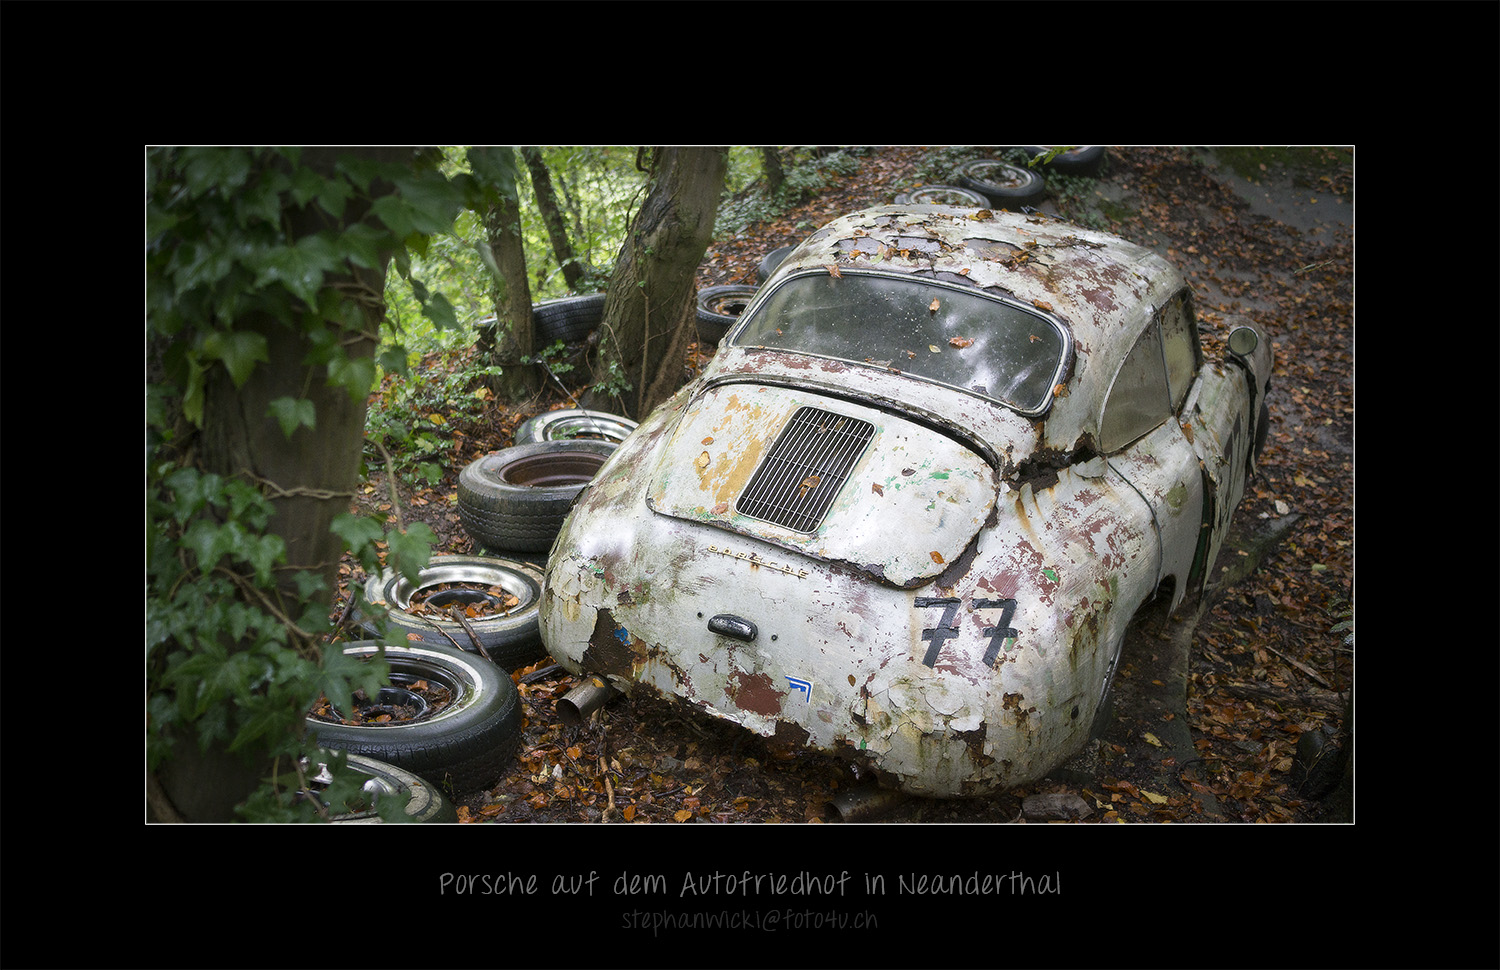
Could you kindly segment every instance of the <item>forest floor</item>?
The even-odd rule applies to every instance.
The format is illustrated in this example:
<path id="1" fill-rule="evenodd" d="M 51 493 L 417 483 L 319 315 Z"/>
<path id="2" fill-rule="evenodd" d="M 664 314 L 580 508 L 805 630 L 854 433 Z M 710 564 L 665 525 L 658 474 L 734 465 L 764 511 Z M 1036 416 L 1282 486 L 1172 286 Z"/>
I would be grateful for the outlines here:
<path id="1" fill-rule="evenodd" d="M 1158 251 L 1185 272 L 1193 286 L 1209 355 L 1230 314 L 1247 314 L 1271 337 L 1276 364 L 1270 393 L 1271 431 L 1260 468 L 1236 514 L 1236 535 L 1217 563 L 1220 580 L 1211 594 L 1159 624 L 1132 631 L 1123 656 L 1114 718 L 1099 744 L 1040 783 L 984 798 L 944 801 L 909 798 L 857 819 L 875 822 L 1312 822 L 1348 819 L 1349 806 L 1326 793 L 1317 776 L 1347 747 L 1346 703 L 1352 694 L 1353 648 L 1334 626 L 1349 617 L 1353 590 L 1353 151 L 1345 149 L 1211 151 L 1185 148 L 1111 148 L 1108 168 L 1099 180 L 1073 180 L 1042 210 L 1103 228 Z M 730 724 L 701 717 L 643 693 L 613 702 L 582 727 L 564 726 L 554 704 L 577 683 L 541 662 L 514 677 L 544 669 L 540 679 L 521 682 L 524 736 L 513 769 L 490 789 L 461 802 L 460 817 L 467 822 L 828 822 L 841 818 L 830 807 L 858 785 L 845 762 L 807 750 L 783 750 Z M 755 284 L 757 263 L 770 250 L 798 241 L 834 216 L 892 199 L 901 190 L 936 181 L 928 148 L 870 149 L 857 171 L 790 213 L 709 248 L 699 273 L 699 285 Z M 434 554 L 477 553 L 458 521 L 455 498 L 457 472 L 480 455 L 508 446 L 520 420 L 566 403 L 560 394 L 543 394 L 523 408 L 501 409 L 455 429 L 444 482 L 436 488 L 396 488 L 402 517 L 427 523 L 440 538 Z M 360 511 L 391 510 L 388 484 L 375 473 L 356 504 Z M 1309 750 L 1323 758 L 1307 780 Z M 346 564 L 344 581 L 363 582 L 364 577 Z"/>

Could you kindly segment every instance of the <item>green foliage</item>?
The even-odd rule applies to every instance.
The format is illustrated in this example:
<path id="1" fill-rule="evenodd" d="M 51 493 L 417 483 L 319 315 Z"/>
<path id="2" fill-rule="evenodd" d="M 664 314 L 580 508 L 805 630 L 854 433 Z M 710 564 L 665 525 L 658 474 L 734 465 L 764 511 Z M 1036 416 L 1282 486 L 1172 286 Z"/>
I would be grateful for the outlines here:
<path id="1" fill-rule="evenodd" d="M 597 292 L 607 287 L 615 258 L 624 239 L 631 200 L 645 190 L 645 174 L 636 170 L 634 148 L 618 147 L 554 147 L 541 149 L 564 213 L 575 252 L 586 270 L 578 292 Z M 411 257 L 410 272 L 432 288 L 451 295 L 456 317 L 473 322 L 494 314 L 492 282 L 496 270 L 487 251 L 481 195 L 458 213 L 450 233 L 432 236 L 422 254 Z M 534 301 L 570 295 L 546 233 L 528 171 L 514 166 L 514 153 L 472 148 L 446 148 L 441 167 L 454 178 L 472 176 L 476 181 L 516 195 L 521 213 L 521 230 Z M 441 331 L 433 329 L 405 276 L 392 274 L 384 291 L 393 334 L 399 334 L 419 354 L 454 346 Z M 464 332 L 464 339 L 472 345 L 472 334 Z"/>
<path id="2" fill-rule="evenodd" d="M 287 777 L 257 791 L 246 803 L 245 815 L 258 821 L 283 823 L 325 821 L 329 816 L 373 810 L 382 822 L 400 824 L 413 821 L 405 813 L 406 799 L 391 797 L 372 798 L 363 788 L 370 776 L 347 767 L 347 754 L 324 750 L 308 757 L 305 764 L 297 763 L 287 771 Z M 313 798 L 300 796 L 303 791 L 315 793 Z"/>
<path id="3" fill-rule="evenodd" d="M 543 348 L 533 355 L 523 358 L 522 362 L 526 364 L 540 364 L 549 373 L 557 377 L 575 370 L 573 365 L 564 360 L 563 356 L 567 350 L 566 344 L 560 340 L 556 340 L 550 346 Z"/>
<path id="4" fill-rule="evenodd" d="M 784 182 L 774 193 L 769 193 L 763 183 L 753 182 L 741 192 L 731 195 L 727 192 L 719 207 L 715 229 L 715 238 L 724 239 L 741 233 L 753 224 L 773 219 L 829 188 L 837 178 L 846 177 L 858 170 L 858 157 L 865 150 L 847 147 L 836 149 L 804 148 L 792 149 L 789 157 L 783 160 Z M 750 159 L 742 155 L 737 157 L 740 168 L 748 170 Z"/>
<path id="5" fill-rule="evenodd" d="M 453 444 L 447 427 L 457 422 L 479 418 L 489 406 L 491 396 L 484 379 L 501 373 L 501 367 L 476 365 L 466 351 L 473 338 L 467 329 L 459 331 L 461 346 L 446 347 L 431 358 L 420 382 L 388 378 L 372 399 L 366 415 L 366 463 L 377 458 L 390 461 L 396 474 L 409 483 L 438 484 L 442 479 L 446 462 L 441 461 Z"/>
<path id="6" fill-rule="evenodd" d="M 198 464 L 196 436 L 215 437 L 207 394 L 221 379 L 240 389 L 296 334 L 302 389 L 269 401 L 266 416 L 286 439 L 332 435 L 334 422 L 318 412 L 328 390 L 309 385 L 312 374 L 326 374 L 327 385 L 362 407 L 378 387 L 364 427 L 370 447 L 407 479 L 439 480 L 450 441 L 446 425 L 484 413 L 483 379 L 498 371 L 461 364 L 473 340 L 472 322 L 492 314 L 492 258 L 488 260 L 482 214 L 499 192 L 518 197 L 536 299 L 567 295 L 525 172 L 509 150 L 353 150 L 340 155 L 316 148 L 162 147 L 146 151 L 146 229 L 148 516 L 148 767 L 155 768 L 181 743 L 268 755 L 287 770 L 245 806 L 246 817 L 276 820 L 322 816 L 312 803 L 294 795 L 308 783 L 297 761 L 306 709 L 322 691 L 336 704 L 357 688 L 373 690 L 384 676 L 382 664 L 348 665 L 335 641 L 322 574 L 289 568 L 286 541 L 270 530 L 280 485 L 214 474 Z M 543 149 L 575 250 L 590 272 L 587 287 L 601 290 L 648 178 L 630 147 Z M 426 528 L 342 515 L 331 526 L 337 541 L 369 571 L 391 564 L 413 579 L 437 538 Z M 416 359 L 435 354 L 446 363 L 420 384 L 402 379 Z M 622 368 L 603 364 L 605 385 L 625 387 Z M 374 337 L 381 342 L 375 357 L 347 350 Z"/>
<path id="7" fill-rule="evenodd" d="M 627 378 L 617 350 L 611 339 L 600 343 L 595 364 L 590 379 L 593 383 L 584 382 L 584 386 L 590 386 L 595 394 L 617 400 L 623 399 L 623 395 L 634 387 Z M 568 348 L 564 342 L 558 340 L 522 361 L 529 364 L 540 364 L 549 375 L 549 379 L 553 381 L 567 394 L 575 397 L 584 387 L 576 385 L 572 390 L 561 378 L 575 371 L 575 365 L 563 358 Z"/>
<path id="8" fill-rule="evenodd" d="M 753 146 L 730 146 L 727 154 L 726 177 L 726 192 L 731 197 L 746 189 L 761 177 L 763 165 L 762 148 Z"/>
<path id="9" fill-rule="evenodd" d="M 304 571 L 298 575 L 303 602 L 289 602 L 277 592 L 274 572 L 286 562 L 283 538 L 263 532 L 272 513 L 269 501 L 249 484 L 184 466 L 154 465 L 148 478 L 147 637 L 150 731 L 147 764 L 154 769 L 166 755 L 173 735 L 188 726 L 204 748 L 221 741 L 233 752 L 258 744 L 276 755 L 295 755 L 303 714 L 321 688 L 343 697 L 356 687 L 376 690 L 386 671 L 378 664 L 352 670 L 341 664 L 325 670 L 326 654 L 343 652 L 318 645 L 328 626 L 328 615 L 310 600 L 322 587 L 322 579 Z"/>
<path id="10" fill-rule="evenodd" d="M 362 403 L 378 376 L 376 361 L 346 352 L 351 339 L 362 337 L 382 294 L 359 281 L 384 272 L 388 257 L 407 288 L 414 312 L 439 331 L 457 328 L 452 301 L 427 286 L 416 272 L 465 206 L 478 205 L 491 186 L 469 175 L 445 175 L 430 157 L 352 153 L 326 168 L 303 165 L 303 149 L 155 148 L 147 151 L 147 335 L 153 366 L 148 392 L 147 575 L 148 768 L 155 769 L 181 743 L 258 754 L 289 766 L 297 763 L 306 711 L 321 693 L 346 706 L 355 689 L 376 692 L 388 673 L 384 663 L 352 664 L 334 639 L 324 579 L 313 571 L 288 569 L 286 540 L 269 531 L 273 500 L 248 478 L 228 477 L 198 467 L 190 438 L 206 423 L 205 390 L 218 367 L 238 389 L 269 361 L 266 326 L 301 334 L 304 368 L 325 368 L 328 382 Z M 332 530 L 362 565 L 376 569 L 382 544 L 389 563 L 415 578 L 437 538 L 423 525 L 401 530 L 345 514 Z M 306 782 L 295 770 L 296 786 L 272 785 L 253 798 L 247 817 L 322 816 L 294 795 Z M 270 402 L 268 413 L 285 436 L 320 431 L 313 398 L 285 396 Z M 398 339 L 387 345 L 381 364 L 404 366 L 406 354 Z"/>
<path id="11" fill-rule="evenodd" d="M 627 378 L 618 353 L 610 351 L 601 346 L 593 388 L 597 394 L 619 401 L 623 399 L 625 393 L 632 390 L 633 386 Z"/>

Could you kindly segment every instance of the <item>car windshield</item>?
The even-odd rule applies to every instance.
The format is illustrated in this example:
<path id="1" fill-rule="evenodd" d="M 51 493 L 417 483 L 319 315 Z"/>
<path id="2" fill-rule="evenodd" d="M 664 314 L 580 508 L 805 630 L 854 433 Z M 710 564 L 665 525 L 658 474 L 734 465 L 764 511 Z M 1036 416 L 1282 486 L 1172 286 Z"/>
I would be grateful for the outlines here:
<path id="1" fill-rule="evenodd" d="M 735 346 L 774 348 L 871 365 L 933 381 L 1001 402 L 1027 413 L 1041 413 L 1051 400 L 1053 387 L 1061 374 L 1067 344 L 1060 326 L 1044 316 L 964 287 L 911 278 L 847 272 L 838 276 L 815 272 L 789 277 L 747 314 L 731 341 Z"/>

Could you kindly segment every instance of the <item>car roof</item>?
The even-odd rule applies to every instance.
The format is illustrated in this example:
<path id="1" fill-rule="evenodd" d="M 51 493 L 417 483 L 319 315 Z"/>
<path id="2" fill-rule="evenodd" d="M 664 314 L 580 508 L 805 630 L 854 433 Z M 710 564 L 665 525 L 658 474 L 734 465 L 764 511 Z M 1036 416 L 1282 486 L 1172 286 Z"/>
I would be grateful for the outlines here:
<path id="1" fill-rule="evenodd" d="M 1057 319 L 1072 334 L 1073 360 L 1046 420 L 1042 446 L 1070 450 L 1097 435 L 1097 423 L 1109 385 L 1122 361 L 1156 311 L 1186 286 L 1181 274 L 1156 252 L 1107 233 L 1088 229 L 1043 214 L 932 205 L 888 205 L 862 210 L 836 219 L 816 231 L 785 258 L 765 288 L 783 276 L 807 270 L 884 272 L 972 285 L 983 291 L 1030 305 Z"/>

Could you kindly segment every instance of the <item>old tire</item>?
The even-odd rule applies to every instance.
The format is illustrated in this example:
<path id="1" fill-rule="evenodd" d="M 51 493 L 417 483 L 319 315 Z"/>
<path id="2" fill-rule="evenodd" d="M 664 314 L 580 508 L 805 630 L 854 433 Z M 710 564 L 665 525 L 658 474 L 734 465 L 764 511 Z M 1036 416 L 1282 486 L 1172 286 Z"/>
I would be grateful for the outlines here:
<path id="1" fill-rule="evenodd" d="M 736 322 L 759 288 L 746 285 L 727 285 L 701 288 L 698 293 L 696 317 L 700 343 L 717 344 Z"/>
<path id="2" fill-rule="evenodd" d="M 519 693 L 507 674 L 495 665 L 452 648 L 389 645 L 384 648 L 390 671 L 389 687 L 382 694 L 381 701 L 408 700 L 418 681 L 447 690 L 450 700 L 439 708 L 429 707 L 418 716 L 371 724 L 334 723 L 309 715 L 306 720 L 308 744 L 387 761 L 460 795 L 494 785 L 516 750 L 520 737 Z M 358 641 L 343 647 L 345 656 L 364 658 L 375 656 L 382 647 L 377 641 Z"/>
<path id="3" fill-rule="evenodd" d="M 508 672 L 544 656 L 538 621 L 543 571 L 532 565 L 503 559 L 473 556 L 434 556 L 414 583 L 392 569 L 371 577 L 365 585 L 365 598 L 374 615 L 360 618 L 362 628 L 372 637 L 381 636 L 380 621 L 387 623 L 387 639 L 412 645 L 452 648 L 455 643 L 466 652 L 485 657 Z M 477 616 L 462 623 L 453 618 L 408 612 L 414 602 L 443 607 L 483 602 L 500 607 L 504 593 L 516 597 L 518 604 L 507 612 Z"/>
<path id="4" fill-rule="evenodd" d="M 1024 206 L 1033 206 L 1040 202 L 1045 192 L 1045 182 L 1040 174 L 1024 167 L 993 159 L 984 159 L 961 164 L 957 170 L 957 180 L 962 187 L 978 192 L 987 198 L 992 206 L 1014 210 Z"/>
<path id="5" fill-rule="evenodd" d="M 603 440 L 621 443 L 636 428 L 637 422 L 621 416 L 583 409 L 569 408 L 545 412 L 528 419 L 517 428 L 514 438 L 516 444 L 528 444 L 561 440 Z"/>
<path id="6" fill-rule="evenodd" d="M 796 244 L 777 248 L 764 256 L 757 267 L 757 281 L 763 283 L 770 277 L 790 253 L 796 248 Z"/>
<path id="7" fill-rule="evenodd" d="M 382 819 L 372 803 L 379 798 L 394 797 L 405 800 L 404 813 L 408 822 L 458 823 L 456 808 L 440 790 L 409 771 L 383 761 L 361 755 L 349 754 L 347 758 L 347 767 L 369 777 L 362 787 L 372 804 L 352 807 L 329 817 L 332 823 L 359 824 L 381 823 Z"/>
<path id="8" fill-rule="evenodd" d="M 959 186 L 945 185 L 925 185 L 897 194 L 894 199 L 895 204 L 902 205 L 913 204 L 988 207 L 990 203 L 987 197 L 977 191 Z"/>
<path id="9" fill-rule="evenodd" d="M 533 306 L 533 326 L 538 346 L 545 346 L 559 340 L 565 343 L 573 343 L 586 339 L 590 333 L 598 328 L 602 320 L 605 294 L 600 293 L 545 302 Z"/>
<path id="10" fill-rule="evenodd" d="M 468 534 L 483 547 L 490 550 L 514 552 L 544 552 L 550 548 L 575 498 L 618 445 L 614 442 L 575 440 L 517 445 L 473 461 L 460 472 L 457 495 L 460 522 Z"/>
<path id="11" fill-rule="evenodd" d="M 1102 173 L 1106 158 L 1106 150 L 1104 146 L 1076 146 L 1059 154 L 1044 166 L 1046 170 L 1053 171 L 1063 174 L 1096 178 Z M 1051 150 L 1053 146 L 1019 146 L 1028 156 L 1034 158 L 1042 155 Z"/>

